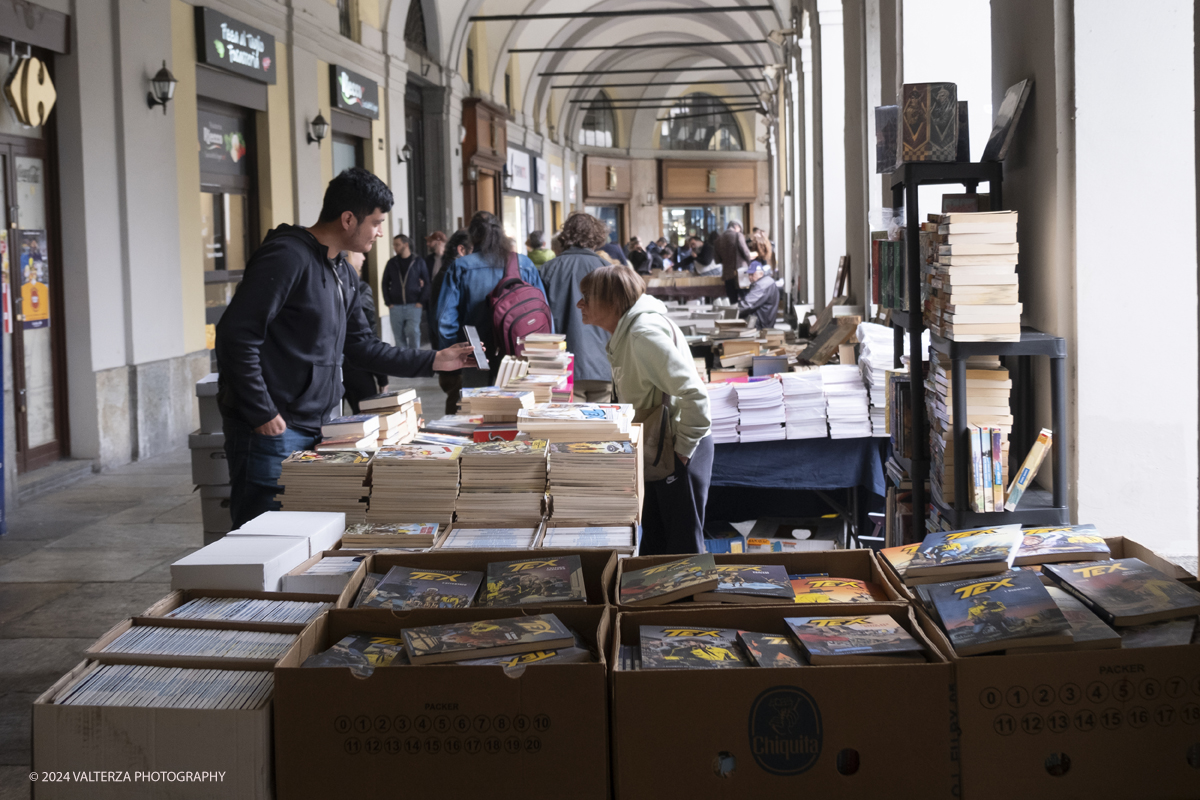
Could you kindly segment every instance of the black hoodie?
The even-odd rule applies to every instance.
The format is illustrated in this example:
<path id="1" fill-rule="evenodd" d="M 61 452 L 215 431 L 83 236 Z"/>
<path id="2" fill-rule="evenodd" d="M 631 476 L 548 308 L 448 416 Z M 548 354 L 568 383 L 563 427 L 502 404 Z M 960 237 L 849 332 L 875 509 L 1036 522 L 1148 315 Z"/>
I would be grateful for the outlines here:
<path id="1" fill-rule="evenodd" d="M 218 401 L 223 415 L 258 428 L 280 414 L 289 427 L 311 435 L 317 434 L 323 421 L 340 414 L 342 360 L 368 372 L 407 377 L 432 375 L 433 351 L 399 350 L 377 339 L 362 312 L 359 282 L 347 262 L 327 258 L 327 248 L 303 227 L 282 225 L 270 232 L 247 264 L 241 284 L 217 326 L 216 349 L 220 370 Z"/>

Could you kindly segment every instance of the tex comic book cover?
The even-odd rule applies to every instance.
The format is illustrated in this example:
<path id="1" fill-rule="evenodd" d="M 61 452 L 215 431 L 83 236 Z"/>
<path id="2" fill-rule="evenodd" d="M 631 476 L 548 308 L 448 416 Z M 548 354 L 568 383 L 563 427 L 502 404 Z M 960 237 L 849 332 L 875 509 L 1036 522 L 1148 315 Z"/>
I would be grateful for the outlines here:
<path id="1" fill-rule="evenodd" d="M 778 598 L 786 600 L 794 596 L 785 566 L 779 565 L 722 565 L 714 566 L 719 582 L 715 592 L 721 594 L 740 594 Z"/>
<path id="2" fill-rule="evenodd" d="M 1020 525 L 1006 525 L 997 527 L 933 533 L 926 536 L 906 567 L 906 573 L 928 567 L 955 564 L 962 564 L 983 561 L 1003 561 L 1020 543 Z"/>
<path id="3" fill-rule="evenodd" d="M 685 588 L 697 587 L 697 594 L 717 580 L 715 560 L 710 553 L 695 556 L 622 574 L 619 596 L 620 602 L 629 604 L 641 602 Z"/>
<path id="4" fill-rule="evenodd" d="M 285 465 L 313 464 L 334 465 L 364 465 L 371 460 L 371 456 L 354 451 L 343 451 L 324 453 L 320 453 L 313 451 L 295 451 L 282 462 Z"/>
<path id="5" fill-rule="evenodd" d="M 928 595 L 951 642 L 957 649 L 974 648 L 994 643 L 997 649 L 1003 648 L 1005 640 L 1029 638 L 1071 629 L 1070 624 L 1036 575 L 1022 570 L 1012 570 L 1001 574 L 931 585 L 928 590 Z"/>
<path id="6" fill-rule="evenodd" d="M 870 655 L 885 655 L 923 651 L 923 646 L 889 615 L 866 615 L 861 616 L 803 617 L 784 619 L 809 656 Z"/>
<path id="7" fill-rule="evenodd" d="M 303 667 L 329 667 L 396 666 L 408 663 L 402 639 L 377 636 L 363 633 L 355 633 L 347 636 L 322 653 L 311 656 L 304 662 Z"/>
<path id="8" fill-rule="evenodd" d="M 750 659 L 759 667 L 777 668 L 805 666 L 807 662 L 789 637 L 784 635 L 760 633 L 738 630 L 738 637 Z"/>
<path id="9" fill-rule="evenodd" d="M 567 638 L 574 642 L 573 633 L 553 614 L 487 620 L 405 629 L 403 634 L 411 656 L 417 658 L 447 653 L 478 651 L 482 658 L 488 650 L 516 644 L 535 644 L 558 641 Z"/>
<path id="10" fill-rule="evenodd" d="M 1128 558 L 1115 560 L 1044 565 L 1043 573 L 1056 583 L 1076 595 L 1103 619 L 1111 624 L 1116 617 L 1131 617 L 1174 609 L 1200 609 L 1200 593 L 1167 576 L 1139 559 Z"/>
<path id="11" fill-rule="evenodd" d="M 530 440 L 494 440 L 469 444 L 463 447 L 462 456 L 467 457 L 481 455 L 531 455 L 545 452 L 547 444 L 546 440 L 532 439 Z"/>
<path id="12" fill-rule="evenodd" d="M 1110 549 L 1093 524 L 1026 529 L 1022 531 L 1023 538 L 1014 565 L 1036 564 L 1066 560 L 1099 560 L 1109 557 Z"/>
<path id="13" fill-rule="evenodd" d="M 551 558 L 529 559 L 514 561 L 489 563 L 487 569 L 487 580 L 482 605 L 499 607 L 543 603 L 561 603 L 586 602 L 587 597 L 580 556 L 566 556 Z"/>
<path id="14" fill-rule="evenodd" d="M 375 607 L 396 609 L 437 608 L 465 608 L 471 606 L 484 575 L 480 572 L 466 571 L 421 570 L 401 566 L 392 567 L 362 604 L 364 608 Z"/>
<path id="15" fill-rule="evenodd" d="M 553 443 L 548 446 L 551 458 L 555 455 L 624 455 L 631 456 L 635 453 L 631 442 L 617 441 L 587 441 L 587 442 Z"/>
<path id="16" fill-rule="evenodd" d="M 377 462 L 396 461 L 420 461 L 424 460 L 447 461 L 456 459 L 461 455 L 463 448 L 459 446 L 427 445 L 414 445 L 407 444 L 385 447 L 377 451 L 375 457 Z"/>
<path id="17" fill-rule="evenodd" d="M 791 585 L 795 603 L 847 603 L 878 602 L 888 600 L 886 594 L 875 584 L 855 579 L 828 577 L 808 577 L 791 580 Z"/>
<path id="18" fill-rule="evenodd" d="M 663 626 L 640 626 L 641 669 L 654 669 L 740 668 L 749 666 L 737 643 L 737 631 L 732 629 L 704 629 Z"/>

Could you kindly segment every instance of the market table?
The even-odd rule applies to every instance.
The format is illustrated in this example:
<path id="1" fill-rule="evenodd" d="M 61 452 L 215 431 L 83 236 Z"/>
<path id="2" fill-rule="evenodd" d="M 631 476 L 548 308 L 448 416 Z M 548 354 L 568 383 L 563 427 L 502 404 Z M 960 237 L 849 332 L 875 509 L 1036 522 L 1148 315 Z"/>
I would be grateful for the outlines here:
<path id="1" fill-rule="evenodd" d="M 759 516 L 810 516 L 803 498 L 795 492 L 812 492 L 837 511 L 849 525 L 853 536 L 857 536 L 872 495 L 881 499 L 886 493 L 883 466 L 891 442 L 888 438 L 865 437 L 850 439 L 811 439 L 719 444 L 715 446 L 707 516 L 732 521 Z M 846 491 L 846 503 L 838 503 L 829 492 Z"/>

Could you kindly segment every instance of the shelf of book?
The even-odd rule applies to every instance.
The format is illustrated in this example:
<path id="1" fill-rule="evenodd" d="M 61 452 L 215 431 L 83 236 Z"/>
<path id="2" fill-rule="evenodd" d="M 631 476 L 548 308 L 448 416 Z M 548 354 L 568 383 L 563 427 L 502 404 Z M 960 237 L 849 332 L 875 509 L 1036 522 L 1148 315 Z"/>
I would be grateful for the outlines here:
<path id="1" fill-rule="evenodd" d="M 952 359 L 965 358 L 978 355 L 1002 356 L 1045 356 L 1053 358 L 1066 358 L 1066 340 L 1023 325 L 1020 342 L 959 342 L 944 338 L 931 332 L 931 348 L 948 356 Z"/>
<path id="2" fill-rule="evenodd" d="M 1003 170 L 1001 162 L 973 162 L 931 163 L 903 163 L 891 176 L 892 208 L 905 210 L 905 261 L 907 296 L 918 304 L 914 313 L 893 309 L 891 318 L 894 327 L 898 328 L 895 366 L 900 368 L 903 351 L 901 336 L 906 333 L 909 338 L 908 352 L 914 356 L 922 352 L 922 342 L 925 326 L 920 309 L 921 288 L 920 251 L 920 236 L 921 218 L 918 206 L 918 190 L 921 185 L 962 184 L 973 194 L 982 182 L 988 182 L 991 210 L 1002 209 L 1002 186 Z M 919 472 L 909 472 L 913 487 L 913 509 L 921 509 L 919 518 L 914 520 L 914 531 L 924 530 L 928 500 L 924 485 L 929 477 L 929 431 L 926 415 L 923 380 L 912 380 L 910 384 L 912 427 L 917 451 L 910 465 Z M 959 418 L 965 419 L 965 411 Z"/>
<path id="3" fill-rule="evenodd" d="M 1051 492 L 1036 489 L 1025 492 L 1017 509 L 1011 512 L 1006 511 L 994 512 L 975 512 L 968 510 L 957 514 L 955 509 L 947 506 L 936 497 L 931 498 L 931 502 L 938 512 L 952 522 L 953 529 L 965 529 L 1012 524 L 1020 524 L 1024 526 L 1053 526 L 1070 524 L 1069 507 L 1057 506 Z"/>

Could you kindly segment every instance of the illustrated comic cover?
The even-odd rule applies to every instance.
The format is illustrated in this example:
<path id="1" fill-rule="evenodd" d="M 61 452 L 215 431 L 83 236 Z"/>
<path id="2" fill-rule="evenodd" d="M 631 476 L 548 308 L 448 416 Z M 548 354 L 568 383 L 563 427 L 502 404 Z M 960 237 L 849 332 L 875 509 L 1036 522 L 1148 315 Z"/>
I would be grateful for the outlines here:
<path id="1" fill-rule="evenodd" d="M 464 449 L 460 446 L 425 445 L 411 444 L 395 445 L 380 449 L 376 454 L 376 462 L 391 461 L 426 460 L 446 461 L 458 459 Z"/>
<path id="2" fill-rule="evenodd" d="M 1156 622 L 1126 627 L 1120 631 L 1120 646 L 1125 649 L 1185 645 L 1192 643 L 1197 626 L 1197 617 L 1163 620 Z"/>
<path id="3" fill-rule="evenodd" d="M 487 581 L 481 605 L 502 607 L 542 603 L 561 603 L 586 602 L 587 597 L 580 556 L 567 556 L 554 558 L 526 559 L 516 561 L 488 563 Z"/>
<path id="4" fill-rule="evenodd" d="M 1073 594 L 1106 622 L 1116 626 L 1141 624 L 1159 620 L 1200 614 L 1200 593 L 1167 576 L 1136 558 L 1113 560 L 1044 565 L 1043 573 L 1058 585 Z"/>
<path id="5" fill-rule="evenodd" d="M 557 649 L 573 646 L 575 639 L 573 633 L 553 614 L 447 624 L 406 629 L 402 631 L 410 658 L 414 664 L 487 657 L 540 650 Z"/>
<path id="6" fill-rule="evenodd" d="M 807 662 L 790 638 L 784 635 L 760 633 L 738 630 L 738 638 L 750 659 L 756 666 L 769 668 L 805 666 Z"/>
<path id="7" fill-rule="evenodd" d="M 917 550 L 921 547 L 921 543 L 915 543 L 906 545 L 882 549 L 878 551 L 879 555 L 883 556 L 889 566 L 894 570 L 896 574 L 902 576 Z"/>
<path id="8" fill-rule="evenodd" d="M 993 528 L 977 529 L 932 533 L 927 535 L 904 571 L 905 578 L 938 572 L 945 568 L 1002 562 L 1010 566 L 1021 541 L 1020 525 L 1010 525 Z"/>
<path id="9" fill-rule="evenodd" d="M 715 568 L 715 560 L 711 554 L 702 554 L 622 574 L 619 599 L 622 604 L 661 604 L 680 597 L 684 597 L 715 589 L 719 582 Z"/>
<path id="10" fill-rule="evenodd" d="M 641 669 L 692 669 L 737 668 L 750 666 L 740 649 L 737 640 L 737 631 L 732 629 L 705 629 L 653 626 L 640 626 L 641 654 Z"/>
<path id="11" fill-rule="evenodd" d="M 1024 529 L 1023 539 L 1013 565 L 1023 565 L 1086 560 L 1107 559 L 1111 553 L 1108 546 L 1092 524 L 1071 526 Z"/>
<path id="12" fill-rule="evenodd" d="M 856 616 L 809 617 L 785 618 L 786 622 L 813 664 L 830 663 L 843 659 L 886 658 L 919 656 L 925 648 L 916 640 L 892 617 L 885 615 L 862 615 Z"/>
<path id="13" fill-rule="evenodd" d="M 462 453 L 463 457 L 482 455 L 531 455 L 544 453 L 547 445 L 546 440 L 494 440 L 469 444 L 464 447 Z"/>
<path id="14" fill-rule="evenodd" d="M 549 445 L 549 451 L 552 456 L 556 454 L 594 455 L 611 455 L 622 454 L 631 456 L 635 453 L 631 442 L 615 441 L 596 441 L 591 442 L 554 443 Z"/>
<path id="15" fill-rule="evenodd" d="M 362 603 L 363 608 L 375 607 L 397 609 L 432 608 L 465 608 L 471 606 L 483 578 L 483 573 L 470 571 L 448 571 L 415 569 L 402 566 L 394 566 Z"/>
<path id="16" fill-rule="evenodd" d="M 793 594 L 786 567 L 779 565 L 730 565 L 723 564 L 714 566 L 719 583 L 715 590 L 695 596 L 695 600 L 703 602 L 735 602 L 742 597 L 791 601 Z"/>
<path id="17" fill-rule="evenodd" d="M 886 601 L 888 599 L 881 587 L 871 583 L 855 579 L 825 577 L 799 578 L 790 582 L 795 603 L 853 603 Z"/>
<path id="18" fill-rule="evenodd" d="M 400 666 L 408 663 L 403 640 L 362 633 L 353 633 L 343 638 L 328 650 L 311 656 L 303 662 L 303 667 L 373 667 Z"/>
<path id="19" fill-rule="evenodd" d="M 1011 570 L 1002 574 L 932 585 L 926 591 L 957 654 L 966 655 L 1009 648 L 1070 643 L 1070 624 L 1037 576 L 1021 570 Z"/>
<path id="20" fill-rule="evenodd" d="M 494 658 L 471 659 L 457 662 L 462 665 L 475 666 L 500 666 L 508 668 L 549 663 L 584 663 L 593 661 L 593 656 L 589 650 L 579 647 L 570 647 L 557 650 L 541 650 L 509 656 Z"/>
<path id="21" fill-rule="evenodd" d="M 343 451 L 324 453 L 320 453 L 313 451 L 295 451 L 284 460 L 283 465 L 306 464 L 345 465 L 366 465 L 372 457 L 353 451 Z"/>

